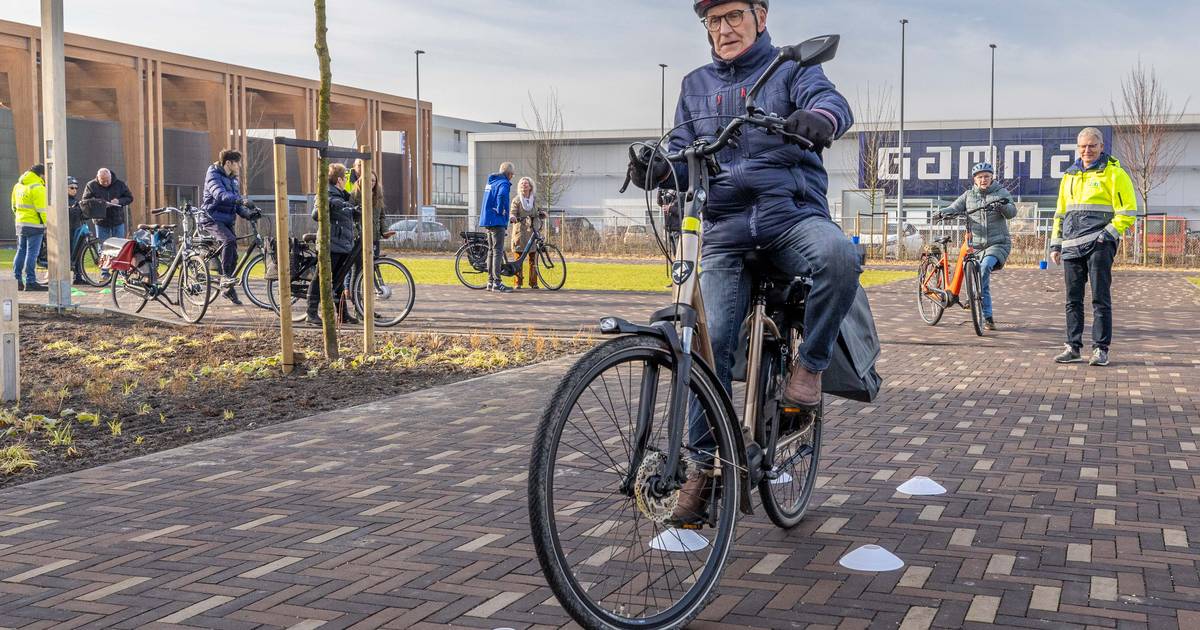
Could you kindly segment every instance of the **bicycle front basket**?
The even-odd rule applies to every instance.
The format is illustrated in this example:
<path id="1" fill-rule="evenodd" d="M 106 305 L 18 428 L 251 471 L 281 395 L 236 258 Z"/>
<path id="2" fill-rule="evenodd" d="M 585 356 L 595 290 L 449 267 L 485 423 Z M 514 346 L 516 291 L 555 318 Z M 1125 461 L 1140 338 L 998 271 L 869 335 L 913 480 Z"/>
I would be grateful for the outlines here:
<path id="1" fill-rule="evenodd" d="M 100 260 L 101 269 L 112 271 L 128 271 L 134 268 L 134 252 L 136 244 L 133 240 L 114 237 L 103 242 Z"/>

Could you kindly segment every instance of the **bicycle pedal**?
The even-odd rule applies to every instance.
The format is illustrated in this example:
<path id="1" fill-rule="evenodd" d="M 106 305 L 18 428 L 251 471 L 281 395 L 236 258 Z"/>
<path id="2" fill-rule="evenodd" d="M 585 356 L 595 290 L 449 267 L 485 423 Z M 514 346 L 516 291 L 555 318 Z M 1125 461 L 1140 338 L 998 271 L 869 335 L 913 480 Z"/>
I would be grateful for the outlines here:
<path id="1" fill-rule="evenodd" d="M 685 523 L 680 523 L 675 529 L 692 530 L 701 530 L 704 526 L 704 522 L 689 522 Z"/>
<path id="2" fill-rule="evenodd" d="M 792 406 L 785 406 L 780 410 L 785 414 L 798 414 L 807 412 L 808 410 L 802 407 Z"/>

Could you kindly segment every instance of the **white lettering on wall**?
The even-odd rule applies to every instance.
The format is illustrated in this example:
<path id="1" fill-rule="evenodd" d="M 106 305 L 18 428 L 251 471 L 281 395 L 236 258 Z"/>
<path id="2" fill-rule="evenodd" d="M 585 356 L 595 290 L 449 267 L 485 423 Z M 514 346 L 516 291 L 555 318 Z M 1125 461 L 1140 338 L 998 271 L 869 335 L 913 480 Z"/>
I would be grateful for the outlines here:
<path id="1" fill-rule="evenodd" d="M 894 147 L 878 149 L 878 156 L 877 160 L 878 168 L 881 174 L 880 179 L 884 181 L 894 181 L 897 179 L 898 161 L 897 157 L 899 153 L 898 149 Z M 906 181 L 911 179 L 911 158 L 906 157 L 903 161 L 904 177 Z M 904 150 L 906 156 L 911 153 L 911 147 L 905 147 Z"/>
<path id="2" fill-rule="evenodd" d="M 917 176 L 918 180 L 951 180 L 952 147 L 947 146 L 927 147 L 926 152 L 934 157 L 923 157 L 918 160 Z"/>
<path id="3" fill-rule="evenodd" d="M 1067 152 L 1066 154 L 1057 153 L 1051 157 L 1050 164 L 1050 176 L 1054 179 L 1062 179 L 1065 171 L 1076 159 L 1076 145 L 1064 143 L 1059 146 L 1059 150 Z"/>
<path id="4" fill-rule="evenodd" d="M 1009 145 L 1004 148 L 1004 178 L 1013 179 L 1017 177 L 1017 162 L 1028 164 L 1029 179 L 1036 180 L 1043 178 L 1043 167 L 1044 147 L 1040 145 Z"/>
<path id="5" fill-rule="evenodd" d="M 978 145 L 974 146 L 962 146 L 959 150 L 959 174 L 958 179 L 962 180 L 966 180 L 970 179 L 970 170 L 973 165 L 988 160 L 989 156 L 989 147 L 985 145 Z"/>

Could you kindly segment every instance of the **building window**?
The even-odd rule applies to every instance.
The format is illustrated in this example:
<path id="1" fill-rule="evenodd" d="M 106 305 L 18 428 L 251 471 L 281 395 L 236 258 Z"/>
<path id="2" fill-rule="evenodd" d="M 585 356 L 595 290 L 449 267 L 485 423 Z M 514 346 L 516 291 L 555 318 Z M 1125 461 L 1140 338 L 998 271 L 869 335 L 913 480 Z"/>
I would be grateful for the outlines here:
<path id="1" fill-rule="evenodd" d="M 447 205 L 462 206 L 466 205 L 466 196 L 461 187 L 461 167 L 454 165 L 433 164 L 434 174 L 434 203 L 440 205 Z"/>

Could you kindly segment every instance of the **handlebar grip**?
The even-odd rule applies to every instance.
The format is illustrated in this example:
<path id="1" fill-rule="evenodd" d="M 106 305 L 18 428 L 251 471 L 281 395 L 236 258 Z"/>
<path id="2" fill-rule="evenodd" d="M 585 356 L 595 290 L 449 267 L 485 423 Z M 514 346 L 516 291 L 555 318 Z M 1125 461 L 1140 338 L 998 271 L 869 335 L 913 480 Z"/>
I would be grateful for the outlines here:
<path id="1" fill-rule="evenodd" d="M 778 132 L 784 137 L 796 143 L 802 148 L 806 150 L 812 150 L 817 147 L 812 141 L 801 135 L 788 132 L 780 128 Z"/>
<path id="2" fill-rule="evenodd" d="M 151 211 L 152 216 L 153 215 L 159 215 L 164 214 L 170 212 L 170 208 L 161 208 L 159 209 L 155 209 Z"/>
<path id="3" fill-rule="evenodd" d="M 624 181 L 618 192 L 621 194 L 624 194 L 628 188 L 631 182 L 632 177 L 630 173 L 627 171 Z"/>

